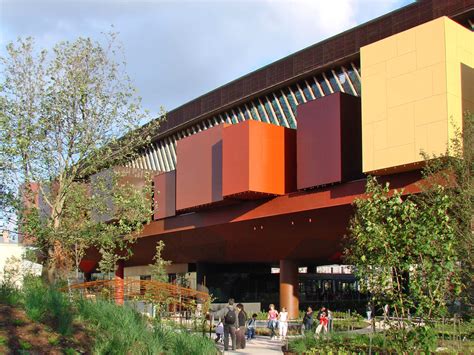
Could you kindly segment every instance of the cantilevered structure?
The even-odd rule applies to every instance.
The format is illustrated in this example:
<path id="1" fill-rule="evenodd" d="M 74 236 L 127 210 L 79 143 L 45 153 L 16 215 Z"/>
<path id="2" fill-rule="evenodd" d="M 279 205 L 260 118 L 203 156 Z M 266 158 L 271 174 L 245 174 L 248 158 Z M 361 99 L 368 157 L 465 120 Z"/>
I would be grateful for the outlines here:
<path id="1" fill-rule="evenodd" d="M 379 175 L 395 188 L 404 188 L 406 193 L 417 193 L 422 161 L 421 151 L 431 154 L 444 153 L 456 126 L 461 128 L 463 111 L 474 108 L 474 2 L 470 0 L 431 1 L 427 0 L 412 4 L 309 47 L 218 88 L 170 112 L 150 146 L 144 147 L 140 157 L 129 163 L 129 168 L 159 171 L 154 178 L 154 201 L 159 205 L 153 222 L 147 225 L 134 247 L 134 255 L 119 267 L 119 274 L 132 278 L 147 277 L 157 241 L 162 240 L 166 243 L 164 257 L 173 261 L 170 273 L 195 273 L 198 284 L 203 284 L 221 301 L 228 297 L 251 302 L 276 303 L 287 308 L 294 317 L 300 306 L 344 291 L 345 274 L 338 275 L 341 283 L 321 284 L 322 277 L 312 276 L 316 265 L 341 262 L 341 240 L 346 232 L 354 199 L 363 194 L 366 174 Z M 298 274 L 300 267 L 306 267 L 307 274 Z M 279 274 L 271 274 L 271 268 L 279 268 Z"/>

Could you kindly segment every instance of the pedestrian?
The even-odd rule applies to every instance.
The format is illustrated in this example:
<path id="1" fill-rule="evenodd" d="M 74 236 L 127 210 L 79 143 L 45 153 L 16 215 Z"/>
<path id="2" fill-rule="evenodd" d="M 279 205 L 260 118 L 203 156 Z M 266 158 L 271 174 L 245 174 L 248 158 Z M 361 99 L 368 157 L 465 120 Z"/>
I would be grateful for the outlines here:
<path id="1" fill-rule="evenodd" d="M 384 321 L 388 321 L 389 317 L 390 309 L 389 304 L 385 304 L 383 309 L 384 317 Z"/>
<path id="2" fill-rule="evenodd" d="M 279 336 L 281 340 L 285 340 L 287 335 L 288 327 L 288 312 L 287 312 L 285 307 L 282 307 L 282 308 L 278 316 Z"/>
<path id="3" fill-rule="evenodd" d="M 220 341 L 222 342 L 223 340 L 224 329 L 224 325 L 222 321 L 219 319 L 218 325 L 216 327 L 215 332 L 216 336 L 215 341 L 216 343 Z"/>
<path id="4" fill-rule="evenodd" d="M 313 321 L 313 315 L 314 313 L 311 307 L 308 307 L 306 312 L 303 318 L 303 328 L 305 331 L 309 331 L 312 329 Z"/>
<path id="5" fill-rule="evenodd" d="M 247 340 L 250 340 L 255 338 L 256 326 L 256 321 L 257 315 L 258 314 L 254 313 L 247 323 Z"/>
<path id="6" fill-rule="evenodd" d="M 244 309 L 244 306 L 240 303 L 236 305 L 239 311 L 238 314 L 238 327 L 236 333 L 237 347 L 235 348 L 240 349 L 245 349 L 246 345 L 246 341 L 245 337 L 246 331 L 246 325 L 248 317 Z"/>
<path id="7" fill-rule="evenodd" d="M 332 332 L 333 328 L 333 317 L 332 312 L 328 307 L 327 310 L 328 326 L 328 331 L 331 332 Z"/>
<path id="8" fill-rule="evenodd" d="M 328 331 L 328 320 L 327 316 L 325 312 L 323 312 L 320 317 L 319 320 L 319 324 L 317 328 L 316 329 L 316 334 L 318 334 L 322 331 L 327 333 Z"/>
<path id="9" fill-rule="evenodd" d="M 370 302 L 367 305 L 366 314 L 367 312 L 367 319 L 369 322 L 372 318 L 371 319 L 372 312 L 372 308 Z"/>
<path id="10" fill-rule="evenodd" d="M 274 339 L 276 335 L 275 330 L 278 326 L 278 320 L 277 322 L 278 316 L 278 312 L 275 308 L 274 304 L 270 304 L 269 306 L 269 310 L 267 318 L 268 320 L 268 328 L 269 328 L 271 332 L 270 336 L 272 341 Z"/>
<path id="11" fill-rule="evenodd" d="M 236 350 L 236 330 L 238 327 L 238 319 L 237 315 L 238 309 L 234 305 L 235 301 L 231 298 L 228 302 L 228 305 L 222 309 L 214 313 L 214 318 L 220 318 L 224 320 L 224 350 L 228 352 L 229 346 L 229 337 L 231 338 L 232 344 L 232 350 Z"/>

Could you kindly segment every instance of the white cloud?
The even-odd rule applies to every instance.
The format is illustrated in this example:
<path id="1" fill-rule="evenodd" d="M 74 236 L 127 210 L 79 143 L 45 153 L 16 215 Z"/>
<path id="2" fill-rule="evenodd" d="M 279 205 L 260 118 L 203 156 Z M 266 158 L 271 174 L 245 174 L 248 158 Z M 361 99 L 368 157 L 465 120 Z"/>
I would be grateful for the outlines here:
<path id="1" fill-rule="evenodd" d="M 118 32 L 126 50 L 129 71 L 144 99 L 145 106 L 156 113 L 161 104 L 170 109 L 251 71 L 312 44 L 399 7 L 404 0 L 381 1 L 377 0 L 279 0 L 163 1 L 114 1 L 110 0 L 92 1 L 7 1 L 3 0 L 0 12 L 2 44 L 19 36 L 31 35 L 37 38 L 38 46 L 50 47 L 59 40 L 72 39 L 78 36 L 88 36 L 99 39 L 102 31 L 108 31 L 112 23 Z"/>

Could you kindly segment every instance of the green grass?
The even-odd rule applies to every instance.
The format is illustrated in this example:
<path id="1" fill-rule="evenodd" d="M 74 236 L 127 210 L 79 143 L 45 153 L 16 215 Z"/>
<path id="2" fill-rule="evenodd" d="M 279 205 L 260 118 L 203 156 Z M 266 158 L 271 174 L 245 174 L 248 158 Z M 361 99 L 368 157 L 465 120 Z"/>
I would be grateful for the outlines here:
<path id="1" fill-rule="evenodd" d="M 32 349 L 32 345 L 28 342 L 20 339 L 19 342 L 20 348 L 23 350 L 28 350 Z"/>
<path id="2" fill-rule="evenodd" d="M 59 344 L 60 342 L 60 338 L 58 337 L 53 335 L 53 336 L 48 337 L 48 343 L 53 346 L 55 346 Z"/>
<path id="3" fill-rule="evenodd" d="M 23 320 L 19 319 L 13 319 L 13 321 L 12 322 L 14 326 L 21 326 L 25 324 L 25 322 Z"/>
<path id="4" fill-rule="evenodd" d="M 108 301 L 98 300 L 94 302 L 83 299 L 71 300 L 56 288 L 45 285 L 40 278 L 29 277 L 25 280 L 23 289 L 19 296 L 21 306 L 25 309 L 27 315 L 32 321 L 41 322 L 49 326 L 54 330 L 65 336 L 72 334 L 74 320 L 81 323 L 86 327 L 92 339 L 91 352 L 99 354 L 145 354 L 208 355 L 213 355 L 217 353 L 214 342 L 200 333 L 193 334 L 173 323 L 152 322 L 130 307 L 117 305 Z M 49 344 L 56 347 L 60 342 L 60 336 L 51 336 L 48 340 Z M 29 350 L 30 343 L 25 342 L 19 346 L 24 350 Z M 63 351 L 68 354 L 76 354 L 75 349 L 69 348 Z M 16 325 L 22 325 L 23 321 L 15 319 Z"/>
<path id="5" fill-rule="evenodd" d="M 7 344 L 8 340 L 6 337 L 2 336 L 0 336 L 0 346 L 5 345 Z"/>

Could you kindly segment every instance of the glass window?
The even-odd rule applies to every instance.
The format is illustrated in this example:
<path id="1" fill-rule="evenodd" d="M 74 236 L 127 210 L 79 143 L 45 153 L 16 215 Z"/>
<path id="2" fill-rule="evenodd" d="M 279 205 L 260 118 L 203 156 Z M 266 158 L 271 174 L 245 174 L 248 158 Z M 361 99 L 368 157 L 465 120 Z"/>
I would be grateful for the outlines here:
<path id="1" fill-rule="evenodd" d="M 334 92 L 338 92 L 341 91 L 339 86 L 332 72 L 328 72 L 326 75 L 328 78 L 330 82 L 331 86 L 332 87 Z"/>
<path id="2" fill-rule="evenodd" d="M 341 68 L 337 73 L 337 74 L 339 81 L 342 85 L 346 93 L 355 95 L 355 94 L 344 72 L 343 72 Z"/>
<path id="3" fill-rule="evenodd" d="M 294 114 L 296 114 L 296 109 L 297 105 L 294 99 L 292 94 L 290 92 L 288 88 L 284 89 L 285 94 L 287 99 Z"/>
<path id="4" fill-rule="evenodd" d="M 274 95 L 269 96 L 269 98 L 270 100 L 271 98 L 271 103 L 274 111 L 277 116 L 278 121 L 280 126 L 286 126 L 285 119 L 283 118 L 283 114 L 280 109 Z"/>
<path id="5" fill-rule="evenodd" d="M 297 104 L 301 104 L 305 102 L 304 101 L 298 88 L 296 87 L 298 86 L 295 86 L 291 87 L 291 89 L 293 92 L 297 100 Z"/>
<path id="6" fill-rule="evenodd" d="M 264 106 L 269 118 L 270 118 L 270 123 L 277 124 L 278 124 L 275 117 L 274 116 L 270 105 L 268 101 L 269 100 L 264 99 Z"/>
<path id="7" fill-rule="evenodd" d="M 315 78 L 311 78 L 309 82 L 311 86 L 313 92 L 316 98 L 318 98 L 322 97 L 321 93 L 314 79 Z"/>
<path id="8" fill-rule="evenodd" d="M 306 82 L 302 82 L 301 84 L 300 82 L 300 87 L 301 87 L 305 97 L 307 101 L 309 101 L 313 100 L 313 96 L 312 96 L 309 88 Z"/>
<path id="9" fill-rule="evenodd" d="M 263 122 L 268 122 L 268 115 L 266 113 L 264 108 L 260 102 L 259 100 L 256 105 L 258 109 L 258 111 Z"/>
<path id="10" fill-rule="evenodd" d="M 327 84 L 326 80 L 321 76 L 320 75 L 317 79 L 324 93 L 324 95 L 330 95 L 331 93 L 331 92 L 328 85 Z"/>
<path id="11" fill-rule="evenodd" d="M 357 93 L 355 94 L 360 96 L 361 92 L 361 87 L 360 82 L 357 75 L 352 68 L 351 68 L 347 70 L 347 72 L 356 92 Z"/>
<path id="12" fill-rule="evenodd" d="M 290 128 L 296 128 L 292 117 L 290 111 L 290 109 L 287 104 L 283 96 L 280 96 L 279 99 L 280 104 L 286 117 L 288 123 Z"/>

